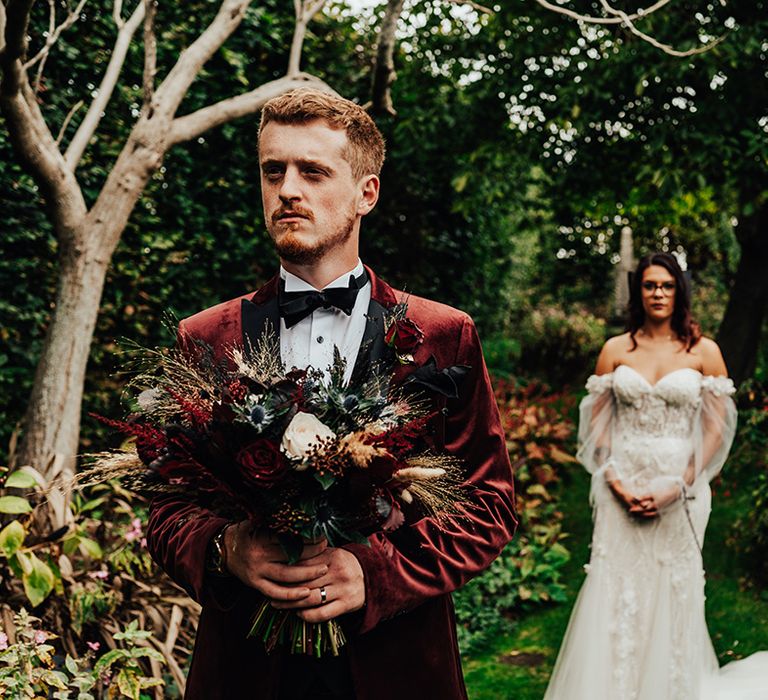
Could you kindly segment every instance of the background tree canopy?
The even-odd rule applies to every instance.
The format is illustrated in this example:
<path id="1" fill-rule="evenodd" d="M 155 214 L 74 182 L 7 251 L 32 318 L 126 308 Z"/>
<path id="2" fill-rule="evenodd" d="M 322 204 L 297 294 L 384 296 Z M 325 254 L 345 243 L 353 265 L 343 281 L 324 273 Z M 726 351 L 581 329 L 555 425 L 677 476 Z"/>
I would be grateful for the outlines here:
<path id="1" fill-rule="evenodd" d="M 490 15 L 447 3 L 421 2 L 407 6 L 400 19 L 392 94 L 397 114 L 377 117 L 389 144 L 380 204 L 363 226 L 363 257 L 393 283 L 468 310 L 475 318 L 485 339 L 507 338 L 507 345 L 490 345 L 515 372 L 547 371 L 535 363 L 546 309 L 560 309 L 562 319 L 548 318 L 550 331 L 579 343 L 592 338 L 569 371 L 584 374 L 602 330 L 597 317 L 609 318 L 620 227 L 630 225 L 635 232 L 636 254 L 659 248 L 683 252 L 694 275 L 698 313 L 709 333 L 716 333 L 731 300 L 719 338 L 739 379 L 764 375 L 764 351 L 765 247 L 767 92 L 765 77 L 768 24 L 764 3 L 678 3 L 648 18 L 644 29 L 663 41 L 680 46 L 723 35 L 725 40 L 704 54 L 685 58 L 667 55 L 618 26 L 585 26 L 530 2 L 510 1 L 494 6 Z M 116 412 L 119 382 L 112 377 L 118 338 L 167 344 L 160 318 L 167 312 L 179 317 L 259 286 L 273 271 L 277 261 L 263 233 L 256 162 L 256 116 L 230 122 L 167 154 L 134 210 L 109 268 L 87 374 L 86 410 Z M 0 360 L 0 436 L 5 444 L 23 414 L 55 294 L 58 244 L 36 185 L 18 164 L 5 129 L 0 127 L 0 184 L 3 206 L 0 307 L 4 345 Z M 208 62 L 183 103 L 185 113 L 281 76 L 294 26 L 276 1 L 249 7 L 242 26 Z M 308 28 L 303 67 L 348 97 L 366 102 L 382 5 L 353 10 L 340 3 L 327 7 Z M 95 2 L 61 38 L 48 59 L 39 98 L 47 119 L 60 125 L 76 99 L 87 99 L 112 46 L 111 4 Z M 78 171 L 86 200 L 94 200 L 141 106 L 142 51 L 133 45 L 117 90 Z M 159 73 L 171 66 L 180 48 L 204 28 L 215 10 L 206 2 L 179 7 L 160 3 L 156 17 Z M 32 26 L 45 26 L 47 7 L 37 4 Z M 576 9 L 597 14 L 598 4 L 584 3 Z M 88 445 L 94 425 L 86 424 L 83 438 Z M 64 131 L 64 139 L 73 132 L 76 117 Z"/>

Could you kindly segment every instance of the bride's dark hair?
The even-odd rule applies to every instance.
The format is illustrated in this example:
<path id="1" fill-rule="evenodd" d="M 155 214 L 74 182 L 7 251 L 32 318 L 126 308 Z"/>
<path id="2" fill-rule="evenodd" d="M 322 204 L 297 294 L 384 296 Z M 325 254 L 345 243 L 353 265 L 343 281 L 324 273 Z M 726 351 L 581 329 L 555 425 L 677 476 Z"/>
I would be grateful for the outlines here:
<path id="1" fill-rule="evenodd" d="M 644 271 L 652 265 L 662 266 L 674 277 L 676 287 L 674 307 L 671 322 L 672 329 L 686 346 L 688 353 L 701 338 L 701 332 L 699 324 L 692 319 L 690 307 L 690 289 L 685 276 L 676 258 L 670 254 L 657 252 L 646 255 L 642 258 L 630 280 L 630 295 L 628 328 L 633 345 L 631 351 L 637 348 L 636 333 L 643 325 L 645 321 L 645 312 L 642 301 L 642 284 Z"/>

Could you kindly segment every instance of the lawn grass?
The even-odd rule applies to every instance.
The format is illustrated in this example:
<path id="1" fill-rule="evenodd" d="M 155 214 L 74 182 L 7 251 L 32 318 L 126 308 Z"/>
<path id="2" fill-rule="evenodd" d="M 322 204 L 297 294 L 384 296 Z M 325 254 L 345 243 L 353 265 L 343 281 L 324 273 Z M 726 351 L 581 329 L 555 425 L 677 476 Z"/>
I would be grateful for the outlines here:
<path id="1" fill-rule="evenodd" d="M 587 562 L 591 532 L 591 513 L 588 503 L 589 475 L 575 465 L 563 481 L 562 502 L 565 530 L 570 533 L 569 546 L 572 556 L 563 573 L 568 589 L 568 600 L 565 604 L 536 609 L 514 621 L 510 633 L 500 637 L 484 653 L 464 657 L 464 669 L 470 700 L 541 700 L 577 594 L 583 580 L 583 564 Z M 761 649 L 768 649 L 768 599 L 744 585 L 744 574 L 734 550 L 727 544 L 730 534 L 730 524 L 750 506 L 744 498 L 727 494 L 726 485 L 719 486 L 713 498 L 713 511 L 704 548 L 704 559 L 707 572 L 707 618 L 714 645 L 722 664 L 733 658 L 739 658 Z M 730 483 L 731 492 L 738 493 L 736 486 Z"/>

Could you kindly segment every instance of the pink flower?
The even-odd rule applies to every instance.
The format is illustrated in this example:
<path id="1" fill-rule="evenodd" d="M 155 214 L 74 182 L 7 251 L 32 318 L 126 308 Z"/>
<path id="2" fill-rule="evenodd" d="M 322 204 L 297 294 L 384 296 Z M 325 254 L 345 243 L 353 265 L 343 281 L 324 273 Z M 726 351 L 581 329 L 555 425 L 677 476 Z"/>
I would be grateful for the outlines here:
<path id="1" fill-rule="evenodd" d="M 35 631 L 34 640 L 36 644 L 44 644 L 47 640 L 47 634 L 40 630 Z"/>
<path id="2" fill-rule="evenodd" d="M 95 579 L 99 579 L 103 580 L 109 577 L 109 572 L 105 570 L 100 570 L 96 571 L 92 571 L 88 573 L 88 577 Z"/>
<path id="3" fill-rule="evenodd" d="M 86 643 L 89 648 L 90 649 L 94 651 L 98 651 L 100 647 L 100 643 L 98 642 L 86 642 Z"/>
<path id="4" fill-rule="evenodd" d="M 0 632 L 0 651 L 5 650 L 8 648 L 8 637 L 6 633 L 2 632 Z"/>
<path id="5" fill-rule="evenodd" d="M 128 542 L 143 538 L 142 523 L 139 518 L 134 518 L 131 522 L 131 528 L 125 532 L 125 538 Z"/>

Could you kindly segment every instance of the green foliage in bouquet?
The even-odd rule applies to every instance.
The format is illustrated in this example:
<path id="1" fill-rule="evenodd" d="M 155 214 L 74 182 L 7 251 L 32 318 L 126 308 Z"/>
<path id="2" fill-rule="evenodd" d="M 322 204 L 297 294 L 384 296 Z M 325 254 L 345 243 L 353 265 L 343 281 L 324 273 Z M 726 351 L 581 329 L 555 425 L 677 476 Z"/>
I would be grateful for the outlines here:
<path id="1" fill-rule="evenodd" d="M 542 385 L 534 383 L 524 386 L 511 382 L 496 382 L 496 394 L 507 438 L 508 448 L 515 472 L 517 493 L 517 506 L 520 522 L 516 536 L 490 568 L 454 595 L 460 646 L 464 652 L 475 652 L 485 647 L 499 634 L 509 628 L 510 620 L 519 613 L 540 604 L 564 602 L 566 590 L 562 578 L 562 569 L 571 556 L 563 541 L 567 536 L 562 529 L 562 514 L 559 509 L 558 490 L 561 485 L 561 466 L 576 461 L 569 453 L 574 427 L 566 418 L 573 403 L 573 397 L 560 393 L 552 393 Z"/>

